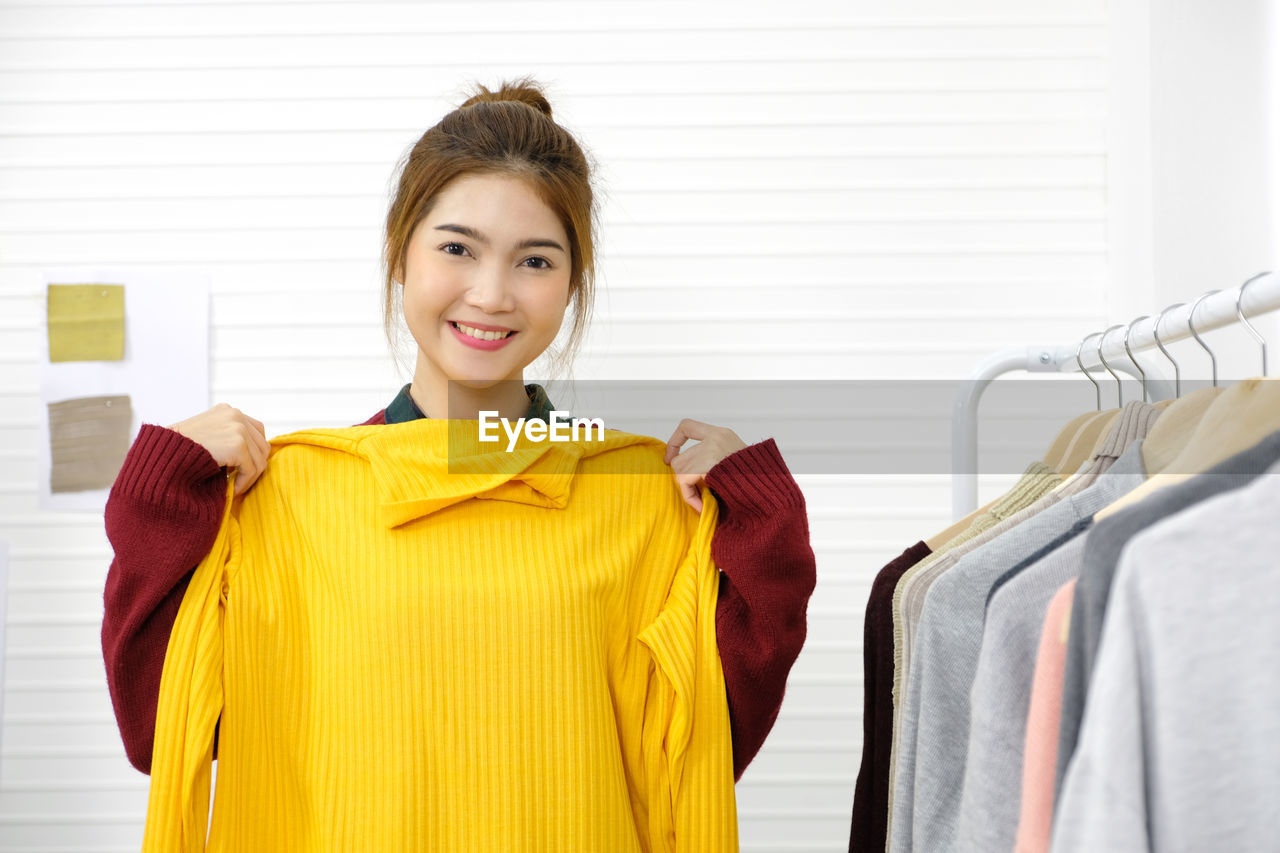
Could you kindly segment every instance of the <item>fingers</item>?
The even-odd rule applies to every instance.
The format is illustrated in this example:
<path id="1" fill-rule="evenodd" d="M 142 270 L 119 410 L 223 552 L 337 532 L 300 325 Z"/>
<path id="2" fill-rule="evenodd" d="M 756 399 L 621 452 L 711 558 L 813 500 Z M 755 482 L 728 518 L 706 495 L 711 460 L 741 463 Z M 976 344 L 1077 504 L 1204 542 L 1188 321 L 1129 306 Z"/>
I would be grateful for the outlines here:
<path id="1" fill-rule="evenodd" d="M 240 421 L 236 425 L 239 433 L 240 451 L 237 455 L 246 461 L 239 466 L 235 488 L 236 495 L 245 493 L 261 475 L 267 466 L 270 452 L 270 446 L 265 437 L 265 428 L 262 422 L 236 411 Z"/>
<path id="2" fill-rule="evenodd" d="M 235 469 L 236 475 L 234 490 L 234 494 L 238 496 L 242 495 L 250 489 L 261 475 L 264 470 L 260 468 L 244 467 L 239 467 Z"/>
<path id="3" fill-rule="evenodd" d="M 678 454 L 668 463 L 676 474 L 694 474 L 705 473 L 711 466 L 708 462 L 709 456 L 712 452 L 712 448 L 705 442 L 693 446 Z"/>
<path id="4" fill-rule="evenodd" d="M 225 403 L 219 403 L 207 411 L 175 424 L 173 429 L 205 448 L 219 466 L 235 471 L 235 494 L 241 494 L 248 490 L 265 469 L 270 455 L 270 445 L 266 438 L 264 423 Z"/>
<path id="5" fill-rule="evenodd" d="M 270 446 L 265 436 L 265 428 L 260 422 L 246 416 L 246 420 L 253 426 L 248 431 L 248 442 L 249 448 L 254 455 L 254 459 L 260 469 L 265 467 L 270 453 Z"/>
<path id="6" fill-rule="evenodd" d="M 247 436 L 243 439 L 244 443 L 241 453 L 247 460 L 239 466 L 248 475 L 250 483 L 255 480 L 266 467 L 268 452 L 254 436 Z"/>
<path id="7" fill-rule="evenodd" d="M 704 439 L 709 431 L 717 428 L 705 423 L 687 418 L 680 422 L 667 442 L 667 446 L 664 456 L 664 464 L 671 464 L 671 460 L 680 453 L 680 447 L 691 439 L 700 441 Z"/>
<path id="8" fill-rule="evenodd" d="M 701 513 L 702 508 L 701 492 L 699 482 L 701 478 L 693 477 L 678 477 L 677 480 L 681 489 L 683 500 L 697 512 Z"/>
<path id="9" fill-rule="evenodd" d="M 239 495 L 248 491 L 264 471 L 267 464 L 267 454 L 256 442 L 248 441 L 245 447 L 246 460 L 236 467 L 235 495 Z"/>
<path id="10" fill-rule="evenodd" d="M 237 466 L 230 469 L 235 478 L 233 495 L 240 496 L 247 490 L 253 479 L 250 472 L 247 468 Z"/>
<path id="11" fill-rule="evenodd" d="M 226 404 L 220 404 L 214 409 L 219 410 L 224 424 L 223 429 L 226 464 L 235 470 L 234 494 L 238 496 L 247 492 L 265 469 L 270 451 L 270 446 L 265 437 L 265 427 L 261 422 Z"/>

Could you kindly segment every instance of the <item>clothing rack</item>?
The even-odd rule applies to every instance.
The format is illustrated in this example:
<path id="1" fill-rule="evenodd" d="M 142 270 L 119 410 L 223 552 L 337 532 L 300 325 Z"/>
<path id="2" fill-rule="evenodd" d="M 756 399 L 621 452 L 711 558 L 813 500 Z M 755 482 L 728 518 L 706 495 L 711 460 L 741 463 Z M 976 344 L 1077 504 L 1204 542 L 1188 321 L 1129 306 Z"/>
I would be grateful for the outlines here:
<path id="1" fill-rule="evenodd" d="M 1015 347 L 999 351 L 977 364 L 957 395 L 952 414 L 952 514 L 957 520 L 977 508 L 977 416 L 982 395 L 992 380 L 1009 372 L 1057 373 L 1078 372 L 1082 364 L 1088 372 L 1105 371 L 1098 352 L 1110 367 L 1139 379 L 1142 371 L 1129 360 L 1125 338 L 1128 334 L 1128 350 L 1136 353 L 1157 347 L 1157 325 L 1160 342 L 1167 344 L 1193 336 L 1189 323 L 1194 311 L 1194 328 L 1198 334 L 1240 322 L 1241 312 L 1246 318 L 1280 309 L 1280 273 L 1263 273 L 1235 288 L 1207 293 L 1195 300 L 1165 309 L 1162 313 L 1137 319 L 1131 324 L 1111 325 L 1098 341 L 1098 331 L 1068 345 Z M 1146 384 L 1153 400 L 1174 397 L 1174 385 L 1146 370 Z"/>

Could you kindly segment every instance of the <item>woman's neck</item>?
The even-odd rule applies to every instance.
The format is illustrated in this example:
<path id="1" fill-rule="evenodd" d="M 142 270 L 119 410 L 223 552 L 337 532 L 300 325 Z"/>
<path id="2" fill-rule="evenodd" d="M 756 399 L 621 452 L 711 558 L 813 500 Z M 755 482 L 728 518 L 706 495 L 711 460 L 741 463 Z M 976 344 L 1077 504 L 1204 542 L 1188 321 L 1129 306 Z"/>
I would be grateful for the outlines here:
<path id="1" fill-rule="evenodd" d="M 457 382 L 445 380 L 424 381 L 420 370 L 415 376 L 410 387 L 410 395 L 420 410 L 429 418 L 468 419 L 478 419 L 480 411 L 497 412 L 497 417 L 514 422 L 526 416 L 530 403 L 522 380 L 503 380 L 483 388 L 472 388 Z"/>

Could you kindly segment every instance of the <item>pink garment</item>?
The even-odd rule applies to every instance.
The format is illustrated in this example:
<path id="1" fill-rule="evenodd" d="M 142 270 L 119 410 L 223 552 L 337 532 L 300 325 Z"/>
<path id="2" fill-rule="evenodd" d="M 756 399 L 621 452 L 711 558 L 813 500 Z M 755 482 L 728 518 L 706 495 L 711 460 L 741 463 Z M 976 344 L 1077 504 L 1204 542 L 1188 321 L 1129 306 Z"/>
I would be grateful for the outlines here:
<path id="1" fill-rule="evenodd" d="M 1061 587 L 1051 600 L 1047 610 L 1036 662 L 1026 729 L 1020 818 L 1015 849 L 1016 853 L 1047 853 L 1050 846 L 1054 796 L 1054 788 L 1068 628 L 1076 581 L 1073 579 Z"/>

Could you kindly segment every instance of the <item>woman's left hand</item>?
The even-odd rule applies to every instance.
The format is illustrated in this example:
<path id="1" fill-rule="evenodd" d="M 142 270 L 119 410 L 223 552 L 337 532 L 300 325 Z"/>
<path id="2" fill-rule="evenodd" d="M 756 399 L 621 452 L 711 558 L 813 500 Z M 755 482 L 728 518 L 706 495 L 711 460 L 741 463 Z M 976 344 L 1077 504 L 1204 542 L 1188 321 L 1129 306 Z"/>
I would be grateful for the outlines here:
<path id="1" fill-rule="evenodd" d="M 685 501 L 696 511 L 701 512 L 702 506 L 700 487 L 705 481 L 705 474 L 724 458 L 748 445 L 735 433 L 729 429 L 686 418 L 682 420 L 668 441 L 664 461 L 673 468 Z M 682 453 L 680 448 L 691 439 L 700 442 Z"/>

